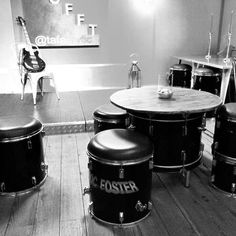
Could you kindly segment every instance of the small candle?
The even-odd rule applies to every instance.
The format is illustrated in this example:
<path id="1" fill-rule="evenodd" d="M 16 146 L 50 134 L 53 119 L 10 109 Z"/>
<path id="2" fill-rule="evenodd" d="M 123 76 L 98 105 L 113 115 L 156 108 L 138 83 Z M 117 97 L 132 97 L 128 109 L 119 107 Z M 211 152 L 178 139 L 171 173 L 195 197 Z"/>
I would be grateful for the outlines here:
<path id="1" fill-rule="evenodd" d="M 229 33 L 233 32 L 232 31 L 232 24 L 233 14 L 234 12 L 232 10 L 231 14 L 229 28 Z"/>
<path id="2" fill-rule="evenodd" d="M 210 33 L 212 33 L 213 27 L 213 14 L 211 14 L 211 20 L 210 29 Z"/>

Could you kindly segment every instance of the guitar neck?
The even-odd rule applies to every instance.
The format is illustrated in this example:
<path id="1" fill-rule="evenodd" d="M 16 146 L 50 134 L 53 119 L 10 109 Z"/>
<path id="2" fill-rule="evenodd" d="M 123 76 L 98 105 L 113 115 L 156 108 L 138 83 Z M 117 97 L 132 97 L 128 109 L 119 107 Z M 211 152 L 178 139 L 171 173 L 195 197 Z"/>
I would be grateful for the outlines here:
<path id="1" fill-rule="evenodd" d="M 34 52 L 31 45 L 32 45 L 30 41 L 30 39 L 25 25 L 21 26 L 23 27 L 24 37 L 25 35 L 26 42 L 29 46 L 29 51 L 31 55 L 34 55 Z"/>

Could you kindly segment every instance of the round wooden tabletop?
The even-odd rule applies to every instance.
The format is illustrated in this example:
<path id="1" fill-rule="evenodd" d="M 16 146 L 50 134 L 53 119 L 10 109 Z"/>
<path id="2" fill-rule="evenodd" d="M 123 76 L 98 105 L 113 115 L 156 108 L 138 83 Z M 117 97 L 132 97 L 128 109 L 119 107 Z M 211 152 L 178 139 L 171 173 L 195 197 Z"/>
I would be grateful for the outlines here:
<path id="1" fill-rule="evenodd" d="M 222 104 L 221 98 L 208 92 L 176 87 L 172 87 L 173 95 L 171 98 L 167 99 L 160 98 L 158 95 L 158 86 L 147 86 L 139 88 L 126 89 L 118 91 L 111 95 L 110 100 L 113 104 L 121 108 L 126 110 L 131 113 L 140 112 L 146 113 L 163 114 L 168 114 L 191 113 L 198 113 L 205 112 L 213 110 Z"/>

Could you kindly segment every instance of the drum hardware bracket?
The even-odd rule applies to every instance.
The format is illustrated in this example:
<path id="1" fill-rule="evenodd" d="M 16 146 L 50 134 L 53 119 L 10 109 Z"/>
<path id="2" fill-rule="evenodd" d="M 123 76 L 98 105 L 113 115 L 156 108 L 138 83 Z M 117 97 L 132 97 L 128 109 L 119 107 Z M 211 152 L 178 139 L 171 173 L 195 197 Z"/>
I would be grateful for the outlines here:
<path id="1" fill-rule="evenodd" d="M 43 162 L 41 162 L 41 169 L 42 171 L 47 172 L 48 170 L 48 165 Z"/>
<path id="2" fill-rule="evenodd" d="M 32 180 L 32 184 L 35 186 L 37 182 L 36 179 L 35 175 L 34 177 L 33 175 L 31 179 Z"/>
<path id="3" fill-rule="evenodd" d="M 32 149 L 32 143 L 30 139 L 27 141 L 28 148 L 29 150 Z"/>
<path id="4" fill-rule="evenodd" d="M 88 194 L 90 194 L 91 190 L 90 188 L 86 187 L 83 189 L 83 195 Z"/>
<path id="5" fill-rule="evenodd" d="M 0 186 L 1 192 L 5 192 L 5 183 L 3 181 Z"/>
<path id="6" fill-rule="evenodd" d="M 124 168 L 121 166 L 119 170 L 119 177 L 120 179 L 124 179 Z"/>
<path id="7" fill-rule="evenodd" d="M 124 213 L 123 212 L 119 212 L 119 218 L 121 228 L 124 220 Z"/>
<path id="8" fill-rule="evenodd" d="M 149 168 L 151 171 L 154 167 L 154 163 L 153 160 L 150 160 L 149 163 Z"/>
<path id="9" fill-rule="evenodd" d="M 89 205 L 88 209 L 89 213 L 93 219 L 93 213 L 92 215 L 93 209 L 93 202 L 90 202 Z"/>
<path id="10" fill-rule="evenodd" d="M 92 162 L 90 160 L 88 163 L 88 168 L 91 172 L 92 168 Z"/>
<path id="11" fill-rule="evenodd" d="M 143 205 L 140 200 L 138 200 L 135 206 L 135 208 L 138 212 L 142 212 L 148 208 L 147 204 L 145 204 Z"/>
<path id="12" fill-rule="evenodd" d="M 232 193 L 232 197 L 233 196 L 235 195 L 236 185 L 235 183 L 232 183 L 231 189 Z"/>

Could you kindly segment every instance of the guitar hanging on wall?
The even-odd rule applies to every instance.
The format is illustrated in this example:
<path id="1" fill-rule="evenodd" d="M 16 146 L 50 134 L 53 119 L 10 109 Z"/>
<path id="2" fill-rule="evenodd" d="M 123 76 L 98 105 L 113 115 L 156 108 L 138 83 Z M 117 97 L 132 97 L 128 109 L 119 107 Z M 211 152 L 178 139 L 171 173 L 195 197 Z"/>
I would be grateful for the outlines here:
<path id="1" fill-rule="evenodd" d="M 29 72 L 40 72 L 44 70 L 46 65 L 44 61 L 39 57 L 39 52 L 37 46 L 31 44 L 29 36 L 27 31 L 26 28 L 25 20 L 21 17 L 19 16 L 18 15 L 17 20 L 23 28 L 23 30 L 27 45 L 27 47 L 23 49 L 23 65 L 25 69 Z"/>

